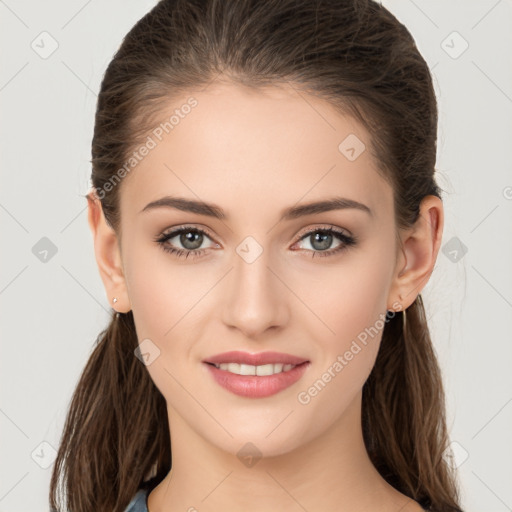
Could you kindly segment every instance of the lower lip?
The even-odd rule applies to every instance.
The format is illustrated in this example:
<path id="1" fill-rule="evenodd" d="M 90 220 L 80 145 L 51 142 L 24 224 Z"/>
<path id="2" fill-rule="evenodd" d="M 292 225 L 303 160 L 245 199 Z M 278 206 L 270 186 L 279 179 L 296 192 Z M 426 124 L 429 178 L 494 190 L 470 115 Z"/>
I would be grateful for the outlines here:
<path id="1" fill-rule="evenodd" d="M 219 369 L 212 364 L 204 363 L 218 384 L 234 394 L 245 397 L 254 398 L 259 398 L 271 396 L 289 387 L 299 380 L 303 375 L 310 363 L 306 362 L 296 366 L 289 371 L 267 376 L 252 376 L 240 375 Z"/>

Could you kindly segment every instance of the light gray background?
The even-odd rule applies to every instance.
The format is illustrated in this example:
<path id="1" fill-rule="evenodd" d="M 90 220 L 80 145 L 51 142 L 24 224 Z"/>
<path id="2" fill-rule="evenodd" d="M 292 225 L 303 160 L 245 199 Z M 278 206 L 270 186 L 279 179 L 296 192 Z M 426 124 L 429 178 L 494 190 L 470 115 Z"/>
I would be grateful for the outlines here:
<path id="1" fill-rule="evenodd" d="M 0 219 L 3 232 L 0 272 L 0 298 L 2 327 L 0 409 L 0 512 L 48 511 L 47 498 L 52 460 L 52 447 L 57 447 L 72 391 L 98 333 L 106 325 L 109 306 L 96 266 L 83 195 L 89 191 L 90 152 L 95 104 L 102 74 L 128 29 L 156 3 L 152 0 L 56 0 L 49 2 L 0 0 L 0 29 L 2 63 L 0 69 L 1 133 L 1 158 Z M 503 512 L 512 510 L 512 338 L 512 169 L 512 0 L 387 0 L 382 3 L 410 29 L 434 76 L 439 105 L 438 180 L 444 190 L 445 222 L 443 244 L 433 276 L 423 293 L 436 347 L 444 374 L 448 406 L 448 422 L 458 464 L 465 511 Z M 43 263 L 32 250 L 46 236 L 58 250 Z M 42 52 L 50 50 L 52 37 L 59 44 L 55 52 L 43 59 L 30 45 Z M 461 55 L 465 39 L 469 45 Z"/>

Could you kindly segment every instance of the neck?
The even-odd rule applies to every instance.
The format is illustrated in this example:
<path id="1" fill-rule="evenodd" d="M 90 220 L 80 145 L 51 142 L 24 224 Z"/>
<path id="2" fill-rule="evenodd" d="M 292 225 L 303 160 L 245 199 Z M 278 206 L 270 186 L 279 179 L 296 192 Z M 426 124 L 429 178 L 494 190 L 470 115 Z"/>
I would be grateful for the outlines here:
<path id="1" fill-rule="evenodd" d="M 162 482 L 150 493 L 148 500 L 149 512 L 200 511 L 224 511 L 265 512 L 269 510 L 297 511 L 334 510 L 341 512 L 360 512 L 368 510 L 414 512 L 422 510 L 417 503 L 397 491 L 382 478 L 369 459 L 362 435 L 361 422 L 361 392 L 329 431 L 288 453 L 251 460 L 222 450 L 195 433 L 174 411 L 169 411 L 172 453 L 172 469 Z"/>

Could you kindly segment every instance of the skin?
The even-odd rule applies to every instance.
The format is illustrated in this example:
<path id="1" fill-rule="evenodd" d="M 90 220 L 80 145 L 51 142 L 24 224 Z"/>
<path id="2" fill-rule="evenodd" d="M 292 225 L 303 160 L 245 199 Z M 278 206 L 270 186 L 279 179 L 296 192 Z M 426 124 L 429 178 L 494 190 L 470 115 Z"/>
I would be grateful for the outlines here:
<path id="1" fill-rule="evenodd" d="M 148 337 L 161 353 L 146 369 L 167 401 L 173 460 L 171 473 L 149 494 L 149 511 L 321 511 L 420 511 L 422 507 L 387 484 L 372 465 L 364 445 L 360 420 L 362 388 L 375 362 L 384 325 L 352 360 L 307 404 L 298 402 L 298 393 L 308 390 L 365 329 L 375 325 L 386 311 L 407 308 L 427 283 L 437 258 L 444 223 L 442 201 L 431 195 L 423 200 L 417 225 L 400 233 L 403 249 L 397 244 L 392 189 L 378 174 L 376 163 L 367 149 L 351 162 L 337 148 L 351 132 L 369 147 L 370 135 L 354 119 L 338 114 L 323 100 L 288 87 L 253 90 L 234 84 L 215 84 L 193 95 L 199 103 L 136 167 L 121 183 L 121 240 L 106 223 L 98 200 L 89 199 L 89 224 L 93 234 L 95 255 L 109 301 L 116 297 L 115 309 L 120 312 L 133 311 L 139 343 Z M 270 350 L 302 356 L 311 362 L 305 374 L 296 384 L 267 398 L 246 398 L 235 395 L 216 384 L 201 361 L 208 357 L 231 349 L 254 353 Z M 153 239 L 183 225 L 208 230 L 200 247 L 207 249 L 203 256 L 183 258 L 165 252 Z M 373 215 L 354 209 L 334 210 L 286 221 L 278 221 L 284 208 L 333 197 L 334 193 L 367 204 Z M 140 213 L 148 203 L 167 195 L 211 202 L 224 209 L 229 218 L 222 220 L 165 207 Z M 357 244 L 331 256 L 310 256 L 323 250 L 305 230 L 332 227 L 358 237 Z M 264 252 L 250 264 L 235 251 L 248 235 L 255 239 Z M 257 447 L 262 457 L 250 468 L 236 455 L 248 441 Z M 168 116 L 187 101 L 191 94 L 170 100 Z M 326 251 L 333 250 L 342 242 L 334 236 Z M 183 249 L 179 235 L 167 243 Z"/>

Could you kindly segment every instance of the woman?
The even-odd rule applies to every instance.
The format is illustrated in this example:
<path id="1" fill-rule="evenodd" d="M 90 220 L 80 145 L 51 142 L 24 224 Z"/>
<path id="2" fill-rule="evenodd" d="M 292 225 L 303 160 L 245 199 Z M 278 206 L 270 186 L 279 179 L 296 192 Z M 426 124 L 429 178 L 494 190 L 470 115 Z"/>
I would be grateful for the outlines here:
<path id="1" fill-rule="evenodd" d="M 130 30 L 106 71 L 99 94 L 92 147 L 92 191 L 87 195 L 96 259 L 114 315 L 100 336 L 73 396 L 51 482 L 50 506 L 62 511 L 58 490 L 63 489 L 69 511 L 219 511 L 315 510 L 401 512 L 460 510 L 456 480 L 449 458 L 443 386 L 420 295 L 433 270 L 441 242 L 444 218 L 440 190 L 435 180 L 437 109 L 430 72 L 407 29 L 381 5 L 370 0 L 162 0 Z"/>

